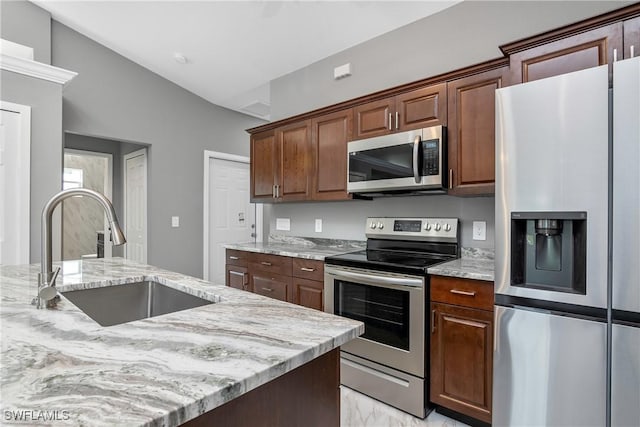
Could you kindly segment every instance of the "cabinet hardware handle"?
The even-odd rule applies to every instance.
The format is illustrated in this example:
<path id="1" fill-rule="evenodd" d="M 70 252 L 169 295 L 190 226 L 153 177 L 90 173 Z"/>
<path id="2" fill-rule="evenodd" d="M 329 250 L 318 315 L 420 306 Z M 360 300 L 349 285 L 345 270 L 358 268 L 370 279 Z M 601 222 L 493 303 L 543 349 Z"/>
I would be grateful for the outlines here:
<path id="1" fill-rule="evenodd" d="M 302 267 L 300 268 L 302 271 L 309 272 L 314 272 L 315 270 L 314 268 L 310 268 Z"/>
<path id="2" fill-rule="evenodd" d="M 475 297 L 476 293 L 475 291 L 464 291 L 455 289 L 451 289 L 450 292 L 451 293 L 459 295 Z"/>
<path id="3" fill-rule="evenodd" d="M 273 185 L 272 186 L 272 196 L 275 200 L 276 196 L 275 189 L 276 188 L 275 184 Z"/>
<path id="4" fill-rule="evenodd" d="M 391 130 L 392 130 L 392 113 L 389 113 L 389 118 L 388 129 Z"/>
<path id="5" fill-rule="evenodd" d="M 236 256 L 229 256 L 229 259 L 233 260 L 237 260 L 240 258 Z"/>
<path id="6" fill-rule="evenodd" d="M 449 172 L 449 189 L 452 189 L 453 187 L 453 171 L 450 167 Z"/>
<path id="7" fill-rule="evenodd" d="M 276 197 L 275 195 L 276 198 L 280 198 L 280 186 L 281 185 L 277 184 L 275 186 Z"/>
<path id="8" fill-rule="evenodd" d="M 631 45 L 630 48 L 630 57 L 633 58 L 634 56 L 634 45 Z"/>
<path id="9" fill-rule="evenodd" d="M 273 290 L 272 288 L 268 288 L 262 287 L 262 290 L 269 292 L 272 292 Z"/>
<path id="10" fill-rule="evenodd" d="M 272 263 L 264 261 L 262 261 L 261 264 L 267 266 L 272 266 Z"/>
<path id="11" fill-rule="evenodd" d="M 395 129 L 398 130 L 399 128 L 399 112 L 396 112 L 395 115 Z"/>
<path id="12" fill-rule="evenodd" d="M 230 274 L 238 276 L 242 276 L 244 278 L 245 273 L 241 272 L 233 271 L 229 271 Z"/>
<path id="13" fill-rule="evenodd" d="M 617 60 L 617 49 L 613 49 L 613 62 L 616 62 Z"/>
<path id="14" fill-rule="evenodd" d="M 436 328 L 435 324 L 436 320 L 436 310 L 434 309 L 431 314 L 431 330 L 432 334 L 435 333 Z"/>

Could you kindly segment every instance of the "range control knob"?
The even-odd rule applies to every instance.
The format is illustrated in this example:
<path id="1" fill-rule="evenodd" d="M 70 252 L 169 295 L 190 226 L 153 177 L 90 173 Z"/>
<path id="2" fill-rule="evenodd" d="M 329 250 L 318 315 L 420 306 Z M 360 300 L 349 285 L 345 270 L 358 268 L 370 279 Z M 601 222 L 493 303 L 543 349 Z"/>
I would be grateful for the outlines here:
<path id="1" fill-rule="evenodd" d="M 370 224 L 370 228 L 373 229 L 375 229 L 377 226 L 375 222 L 371 222 Z"/>
<path id="2" fill-rule="evenodd" d="M 378 222 L 378 227 L 381 231 L 384 227 L 384 224 L 382 222 Z"/>
<path id="3" fill-rule="evenodd" d="M 425 231 L 430 231 L 432 227 L 430 223 L 426 222 L 428 223 L 425 223 L 424 228 Z"/>
<path id="4" fill-rule="evenodd" d="M 436 223 L 434 228 L 436 232 L 437 231 L 440 231 L 441 229 L 441 225 L 438 223 Z"/>
<path id="5" fill-rule="evenodd" d="M 451 225 L 449 224 L 445 224 L 444 227 L 444 231 L 449 232 L 451 229 Z"/>

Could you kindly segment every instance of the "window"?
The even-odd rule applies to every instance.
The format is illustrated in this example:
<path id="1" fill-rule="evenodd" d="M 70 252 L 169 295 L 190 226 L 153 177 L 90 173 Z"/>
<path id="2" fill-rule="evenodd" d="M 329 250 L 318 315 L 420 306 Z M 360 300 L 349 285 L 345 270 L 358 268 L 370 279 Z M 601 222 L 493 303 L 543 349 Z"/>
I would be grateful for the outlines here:
<path id="1" fill-rule="evenodd" d="M 63 177 L 63 188 L 64 190 L 83 187 L 83 170 L 74 168 L 64 168 Z"/>

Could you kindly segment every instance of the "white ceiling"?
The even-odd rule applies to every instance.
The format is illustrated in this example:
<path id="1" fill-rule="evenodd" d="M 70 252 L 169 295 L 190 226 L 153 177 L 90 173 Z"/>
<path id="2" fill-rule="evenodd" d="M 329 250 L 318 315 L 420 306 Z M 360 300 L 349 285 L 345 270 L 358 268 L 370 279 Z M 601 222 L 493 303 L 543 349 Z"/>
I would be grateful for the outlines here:
<path id="1" fill-rule="evenodd" d="M 39 6 L 50 12 L 53 18 L 135 62 L 211 102 L 241 112 L 243 107 L 256 102 L 269 105 L 269 82 L 274 79 L 348 48 L 454 5 L 457 1 L 157 1 L 74 1 L 32 0 Z M 180 65 L 173 59 L 176 52 L 184 55 L 188 62 Z M 268 120 L 268 115 L 251 114 Z"/>

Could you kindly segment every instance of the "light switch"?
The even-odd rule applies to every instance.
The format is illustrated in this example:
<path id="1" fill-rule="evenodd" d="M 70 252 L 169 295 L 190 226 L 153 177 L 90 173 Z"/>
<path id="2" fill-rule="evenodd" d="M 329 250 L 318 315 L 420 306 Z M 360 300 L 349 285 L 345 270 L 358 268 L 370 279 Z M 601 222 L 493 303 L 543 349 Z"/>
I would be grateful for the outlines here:
<path id="1" fill-rule="evenodd" d="M 315 219 L 315 232 L 322 232 L 322 219 Z"/>
<path id="2" fill-rule="evenodd" d="M 174 229 L 175 228 L 179 227 L 179 216 L 172 216 L 171 219 L 171 225 Z"/>
<path id="3" fill-rule="evenodd" d="M 290 231 L 290 219 L 288 218 L 277 218 L 276 221 L 276 230 L 289 231 Z"/>
<path id="4" fill-rule="evenodd" d="M 473 221 L 473 240 L 482 240 L 482 241 L 486 240 L 486 221 Z"/>

